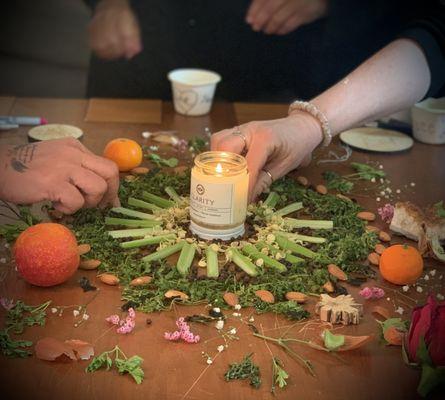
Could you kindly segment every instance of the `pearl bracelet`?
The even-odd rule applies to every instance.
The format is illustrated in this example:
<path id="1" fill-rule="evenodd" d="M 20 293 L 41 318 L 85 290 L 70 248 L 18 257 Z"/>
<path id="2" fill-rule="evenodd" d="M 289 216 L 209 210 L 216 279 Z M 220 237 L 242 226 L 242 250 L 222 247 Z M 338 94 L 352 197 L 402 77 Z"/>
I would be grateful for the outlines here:
<path id="1" fill-rule="evenodd" d="M 329 145 L 332 140 L 332 136 L 331 131 L 328 120 L 324 114 L 312 103 L 303 101 L 297 100 L 290 104 L 288 112 L 289 116 L 293 111 L 298 110 L 306 112 L 313 116 L 320 124 L 322 129 L 323 139 L 321 144 L 325 147 Z"/>

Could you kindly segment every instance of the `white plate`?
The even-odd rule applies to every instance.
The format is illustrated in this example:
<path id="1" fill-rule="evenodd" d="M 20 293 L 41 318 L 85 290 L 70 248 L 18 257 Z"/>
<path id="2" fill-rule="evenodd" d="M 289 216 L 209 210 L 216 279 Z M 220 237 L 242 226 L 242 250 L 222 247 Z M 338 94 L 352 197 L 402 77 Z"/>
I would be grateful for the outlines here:
<path id="1" fill-rule="evenodd" d="M 370 127 L 361 127 L 342 132 L 340 136 L 341 141 L 351 146 L 352 147 L 369 151 L 380 152 L 397 152 L 406 150 L 412 147 L 414 142 L 412 138 L 404 134 L 397 131 L 383 129 Z"/>
<path id="2" fill-rule="evenodd" d="M 28 135 L 32 140 L 42 141 L 55 139 L 59 139 L 68 137 L 72 137 L 78 139 L 84 134 L 80 128 L 74 126 L 61 124 L 47 124 L 34 127 L 28 131 Z"/>

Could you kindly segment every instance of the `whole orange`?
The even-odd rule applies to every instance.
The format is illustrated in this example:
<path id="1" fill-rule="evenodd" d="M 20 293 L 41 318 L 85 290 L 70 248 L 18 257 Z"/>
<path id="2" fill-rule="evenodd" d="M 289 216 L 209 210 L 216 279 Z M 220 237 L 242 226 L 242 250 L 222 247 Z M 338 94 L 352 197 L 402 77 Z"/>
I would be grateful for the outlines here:
<path id="1" fill-rule="evenodd" d="M 380 272 L 384 279 L 396 285 L 407 285 L 415 283 L 422 274 L 423 270 L 423 260 L 421 255 L 416 248 L 406 245 L 397 244 L 389 247 L 381 254 L 379 265 Z"/>
<path id="2" fill-rule="evenodd" d="M 119 171 L 123 172 L 128 171 L 140 165 L 142 161 L 143 157 L 143 152 L 141 147 L 138 143 L 133 140 L 124 138 L 119 138 L 109 141 L 105 148 L 103 155 L 107 158 L 115 162 L 119 166 Z"/>
<path id="3" fill-rule="evenodd" d="M 14 245 L 13 251 L 15 260 L 19 274 L 28 282 L 34 285 L 44 287 L 57 285 L 64 282 L 74 274 L 78 267 L 80 258 L 78 250 L 77 241 L 75 236 L 68 228 L 63 225 L 55 223 L 41 223 L 36 225 L 29 227 L 19 235 Z"/>

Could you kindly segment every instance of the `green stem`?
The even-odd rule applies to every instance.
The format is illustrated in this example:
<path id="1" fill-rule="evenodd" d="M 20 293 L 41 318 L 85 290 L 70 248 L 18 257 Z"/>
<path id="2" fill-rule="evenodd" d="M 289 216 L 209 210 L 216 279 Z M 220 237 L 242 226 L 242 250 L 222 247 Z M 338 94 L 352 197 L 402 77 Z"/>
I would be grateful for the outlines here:
<path id="1" fill-rule="evenodd" d="M 162 235 L 149 237 L 146 237 L 142 239 L 134 240 L 120 243 L 120 247 L 127 249 L 135 248 L 144 246 L 149 245 L 160 243 L 160 242 L 169 240 L 176 239 L 176 235 L 174 234 L 166 234 Z"/>
<path id="2" fill-rule="evenodd" d="M 333 229 L 333 221 L 323 220 L 304 220 L 287 217 L 288 218 L 284 218 L 284 221 L 285 225 L 291 228 L 301 228 L 322 229 Z"/>
<path id="3" fill-rule="evenodd" d="M 280 198 L 278 194 L 275 192 L 270 192 L 266 199 L 264 200 L 263 205 L 267 207 L 274 208 L 278 202 Z"/>
<path id="4" fill-rule="evenodd" d="M 210 246 L 209 245 L 206 249 L 206 253 L 207 273 L 207 277 L 212 278 L 218 278 L 219 274 L 219 269 L 217 252 Z"/>
<path id="5" fill-rule="evenodd" d="M 295 241 L 297 240 L 309 243 L 322 243 L 326 242 L 326 239 L 321 237 L 310 236 L 293 233 L 279 231 L 275 231 L 274 234 L 276 235 L 280 235 L 284 236 L 290 240 Z"/>
<path id="6" fill-rule="evenodd" d="M 108 231 L 108 234 L 113 238 L 123 238 L 140 237 L 144 237 L 150 235 L 152 235 L 159 231 L 159 229 L 155 227 L 151 228 L 144 228 L 128 229 L 118 230 Z"/>
<path id="7" fill-rule="evenodd" d="M 148 255 L 142 258 L 142 261 L 148 263 L 154 261 L 160 260 L 168 257 L 182 250 L 182 248 L 186 242 L 185 241 L 181 241 L 171 246 L 165 248 L 154 253 Z"/>
<path id="8" fill-rule="evenodd" d="M 156 211 L 161 209 L 161 207 L 159 207 L 151 203 L 145 202 L 145 201 L 130 197 L 128 200 L 128 204 L 134 207 L 145 209 L 153 211 Z"/>
<path id="9" fill-rule="evenodd" d="M 290 214 L 299 210 L 303 208 L 303 206 L 302 202 L 294 202 L 279 210 L 275 211 L 272 215 L 279 216 L 284 216 Z"/>
<path id="10" fill-rule="evenodd" d="M 181 200 L 180 196 L 178 194 L 174 188 L 170 186 L 167 186 L 165 189 L 165 191 L 174 202 L 179 203 Z"/>
<path id="11" fill-rule="evenodd" d="M 155 215 L 145 213 L 122 207 L 116 207 L 111 209 L 111 212 L 117 213 L 123 215 L 132 217 L 145 220 L 151 220 L 155 219 Z"/>
<path id="12" fill-rule="evenodd" d="M 258 271 L 255 265 L 251 262 L 249 258 L 241 254 L 237 249 L 233 248 L 232 248 L 228 250 L 228 255 L 231 260 L 239 267 L 250 276 L 254 276 L 258 275 Z"/>
<path id="13" fill-rule="evenodd" d="M 300 264 L 306 262 L 303 258 L 295 256 L 292 254 L 285 252 L 284 251 L 285 254 L 284 259 L 289 262 L 293 264 Z M 275 256 L 280 250 L 265 242 L 261 242 L 256 243 L 257 248 L 261 251 L 264 248 L 268 248 L 271 254 Z"/>
<path id="14" fill-rule="evenodd" d="M 174 206 L 175 204 L 173 201 L 165 199 L 159 196 L 150 193 L 145 191 L 143 191 L 142 196 L 143 198 L 153 204 L 162 208 L 169 208 Z"/>
<path id="15" fill-rule="evenodd" d="M 153 220 L 142 220 L 126 219 L 110 217 L 106 217 L 105 220 L 105 224 L 108 225 L 124 226 L 133 227 L 139 227 L 144 228 L 153 227 L 159 225 L 163 224 L 162 223 L 161 221 Z"/>
<path id="16" fill-rule="evenodd" d="M 188 273 L 192 264 L 194 257 L 196 249 L 195 249 L 194 245 L 185 242 L 181 250 L 181 252 L 176 265 L 178 271 L 182 276 L 186 276 Z"/>
<path id="17" fill-rule="evenodd" d="M 246 244 L 242 249 L 243 253 L 255 259 L 255 260 L 259 259 L 263 260 L 265 265 L 269 267 L 273 268 L 279 271 L 280 272 L 285 272 L 287 269 L 285 265 L 274 259 L 264 254 L 255 247 L 255 246 L 251 244 Z"/>
<path id="18" fill-rule="evenodd" d="M 289 250 L 294 253 L 299 254 L 305 257 L 310 258 L 314 258 L 316 255 L 316 253 L 300 245 L 289 240 L 283 236 L 279 235 L 276 236 L 276 241 L 280 248 L 284 250 Z"/>

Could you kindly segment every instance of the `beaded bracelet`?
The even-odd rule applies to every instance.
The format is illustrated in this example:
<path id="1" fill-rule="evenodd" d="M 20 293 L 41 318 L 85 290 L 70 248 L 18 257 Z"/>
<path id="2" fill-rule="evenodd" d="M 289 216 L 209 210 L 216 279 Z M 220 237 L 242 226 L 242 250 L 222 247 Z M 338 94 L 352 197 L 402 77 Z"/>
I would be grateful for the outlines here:
<path id="1" fill-rule="evenodd" d="M 322 130 L 323 138 L 324 138 L 321 144 L 325 147 L 329 145 L 332 140 L 332 136 L 331 131 L 327 117 L 312 103 L 297 100 L 290 104 L 288 112 L 289 116 L 293 111 L 298 110 L 306 112 L 313 116 L 320 123 Z"/>

